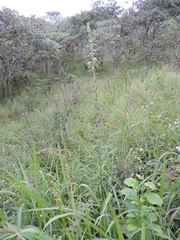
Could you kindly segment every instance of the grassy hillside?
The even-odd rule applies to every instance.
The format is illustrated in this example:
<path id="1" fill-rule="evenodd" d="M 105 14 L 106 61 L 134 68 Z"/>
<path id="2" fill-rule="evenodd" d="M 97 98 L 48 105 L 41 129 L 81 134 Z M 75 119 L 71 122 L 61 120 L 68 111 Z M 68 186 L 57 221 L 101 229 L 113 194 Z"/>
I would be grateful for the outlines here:
<path id="1" fill-rule="evenodd" d="M 0 167 L 1 171 L 0 178 L 0 230 L 0 239 L 40 239 L 131 239 L 135 240 L 172 239 L 179 239 L 179 207 L 180 200 L 178 190 L 179 183 L 180 123 L 180 72 L 165 66 L 160 68 L 148 69 L 144 67 L 132 69 L 127 73 L 123 71 L 108 71 L 97 76 L 97 99 L 95 98 L 93 82 L 91 76 L 78 77 L 74 84 L 65 85 L 61 84 L 54 85 L 49 93 L 46 89 L 32 89 L 22 92 L 21 96 L 15 98 L 13 104 L 9 102 L 4 105 L 0 106 Z"/>

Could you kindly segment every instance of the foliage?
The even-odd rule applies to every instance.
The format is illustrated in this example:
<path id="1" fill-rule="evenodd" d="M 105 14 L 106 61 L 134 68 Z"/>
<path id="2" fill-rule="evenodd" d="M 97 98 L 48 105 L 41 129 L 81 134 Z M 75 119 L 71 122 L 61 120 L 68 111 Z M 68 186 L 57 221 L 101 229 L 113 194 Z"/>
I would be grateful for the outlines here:
<path id="1" fill-rule="evenodd" d="M 131 78 L 128 87 L 124 89 L 122 72 L 112 71 L 104 77 L 97 77 L 97 86 L 99 105 L 98 116 L 94 109 L 93 82 L 90 77 L 83 78 L 72 84 L 68 85 L 57 84 L 53 87 L 51 93 L 41 92 L 41 89 L 31 89 L 31 93 L 28 97 L 26 92 L 20 97 L 16 97 L 13 102 L 1 107 L 2 120 L 1 125 L 1 169 L 0 180 L 1 188 L 0 192 L 1 212 L 1 230 L 0 235 L 3 239 L 10 238 L 43 239 L 59 239 L 103 239 L 137 239 L 141 237 L 145 239 L 178 239 L 178 189 L 179 183 L 178 179 L 179 169 L 178 161 L 179 153 L 176 147 L 179 143 L 179 106 L 178 102 L 179 86 L 179 72 L 166 67 L 161 69 L 155 68 L 148 71 L 147 68 L 133 68 L 129 71 Z M 134 204 L 126 190 L 139 197 Z M 138 209 L 138 224 L 134 223 L 133 213 L 137 214 Z M 128 227 L 130 223 L 137 227 L 135 231 Z M 124 192 L 128 198 L 124 200 Z"/>
<path id="2" fill-rule="evenodd" d="M 160 221 L 162 218 L 161 214 L 158 211 L 157 206 L 162 207 L 163 201 L 158 194 L 153 191 L 157 191 L 157 189 L 154 183 L 150 181 L 144 180 L 143 176 L 139 175 L 135 176 L 142 181 L 140 182 L 133 178 L 127 178 L 123 183 L 129 187 L 121 190 L 121 192 L 126 198 L 126 207 L 128 211 L 127 218 L 127 231 L 131 233 L 130 239 L 134 238 L 145 239 L 149 238 L 150 239 L 156 236 L 164 238 L 163 232 L 161 228 L 161 223 Z"/>
<path id="3" fill-rule="evenodd" d="M 56 26 L 41 19 L 30 18 L 26 18 L 18 15 L 18 13 L 9 9 L 3 9 L 0 13 L 1 22 L 0 26 L 1 30 L 0 43 L 0 66 L 1 70 L 0 77 L 0 86 L 2 90 L 1 97 L 1 102 L 7 97 L 13 98 L 13 87 L 17 88 L 17 87 L 21 86 L 31 85 L 31 81 L 27 79 L 26 83 L 20 83 L 20 77 L 17 81 L 17 76 L 20 72 L 24 74 L 30 72 L 34 73 L 41 72 L 43 75 L 44 71 L 50 80 L 53 74 L 60 74 L 63 79 L 62 72 L 66 67 L 66 58 L 69 55 L 65 40 L 68 39 L 68 35 L 59 32 Z"/>
<path id="4" fill-rule="evenodd" d="M 42 80 L 42 85 L 47 85 L 50 91 L 54 76 L 67 82 L 73 82 L 70 73 L 74 73 L 81 63 L 87 71 L 89 59 L 87 47 L 88 43 L 87 23 L 89 23 L 93 35 L 95 39 L 96 51 L 96 58 L 102 68 L 105 62 L 111 63 L 116 68 L 123 66 L 127 75 L 128 65 L 134 62 L 140 62 L 144 61 L 150 68 L 153 64 L 165 61 L 171 62 L 173 66 L 179 66 L 179 28 L 178 28 L 180 8 L 177 0 L 172 1 L 168 0 L 163 1 L 143 0 L 136 1 L 133 7 L 126 11 L 121 8 L 115 0 L 107 1 L 94 1 L 91 10 L 85 11 L 68 18 L 62 18 L 60 13 L 56 11 L 52 12 L 48 12 L 44 18 L 37 18 L 33 16 L 29 18 L 21 16 L 15 11 L 5 8 L 0 11 L 0 28 L 1 32 L 0 39 L 0 76 L 1 102 L 9 98 L 12 102 L 14 96 L 23 88 L 31 85 L 32 81 L 31 74 L 38 74 Z M 16 76 L 21 75 L 27 76 L 22 79 Z"/>
<path id="5" fill-rule="evenodd" d="M 58 11 L 48 12 L 44 18 L 28 17 L 21 16 L 15 11 L 5 8 L 0 13 L 0 84 L 1 92 L 0 121 L 0 239 L 24 240 L 81 239 L 101 239 L 108 240 L 123 239 L 142 240 L 179 239 L 179 174 L 180 132 L 179 105 L 180 75 L 177 69 L 179 65 L 179 1 L 162 0 L 138 0 L 132 8 L 126 11 L 119 6 L 115 0 L 108 1 L 95 1 L 90 11 L 85 11 L 72 17 L 62 18 Z M 87 71 L 93 72 L 93 79 Z"/>

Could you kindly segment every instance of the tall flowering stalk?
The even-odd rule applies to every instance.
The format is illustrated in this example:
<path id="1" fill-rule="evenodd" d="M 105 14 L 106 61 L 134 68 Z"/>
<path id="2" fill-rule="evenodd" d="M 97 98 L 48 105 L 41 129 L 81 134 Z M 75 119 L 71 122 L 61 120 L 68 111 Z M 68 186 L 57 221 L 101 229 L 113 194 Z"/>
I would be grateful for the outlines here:
<path id="1" fill-rule="evenodd" d="M 97 90 L 96 73 L 97 61 L 96 54 L 97 56 L 96 49 L 95 41 L 90 25 L 88 21 L 87 25 L 88 39 L 88 45 L 87 45 L 89 52 L 88 56 L 89 60 L 88 65 L 89 68 L 92 73 L 93 77 L 93 81 L 95 97 L 95 106 L 98 110 L 98 97 Z"/>

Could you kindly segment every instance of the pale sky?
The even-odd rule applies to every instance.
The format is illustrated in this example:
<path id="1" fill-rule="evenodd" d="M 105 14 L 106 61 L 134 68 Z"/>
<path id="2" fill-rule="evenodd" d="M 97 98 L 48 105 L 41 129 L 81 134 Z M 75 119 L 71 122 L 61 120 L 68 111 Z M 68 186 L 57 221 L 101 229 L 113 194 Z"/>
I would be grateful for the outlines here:
<path id="1" fill-rule="evenodd" d="M 88 10 L 91 8 L 92 0 L 0 0 L 0 8 L 1 10 L 2 6 L 15 10 L 16 10 L 21 14 L 27 16 L 35 15 L 38 16 L 45 16 L 45 13 L 49 11 L 58 11 L 60 12 L 62 16 L 70 16 L 80 12 L 84 10 Z M 127 8 L 132 4 L 133 0 L 117 0 L 118 4 L 119 5 L 124 7 Z"/>

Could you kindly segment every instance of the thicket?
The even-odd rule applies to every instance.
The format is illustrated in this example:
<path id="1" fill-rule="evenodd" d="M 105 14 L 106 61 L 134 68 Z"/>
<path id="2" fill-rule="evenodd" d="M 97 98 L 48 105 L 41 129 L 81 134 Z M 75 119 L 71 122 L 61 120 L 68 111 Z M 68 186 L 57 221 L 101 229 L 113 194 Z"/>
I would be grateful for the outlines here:
<path id="1" fill-rule="evenodd" d="M 50 89 L 51 84 L 59 79 L 69 82 L 73 82 L 73 77 L 70 73 L 74 73 L 79 65 L 83 64 L 86 69 L 88 69 L 88 39 L 87 24 L 89 23 L 96 45 L 96 53 L 97 63 L 102 66 L 107 61 L 116 68 L 125 64 L 144 61 L 149 66 L 162 62 L 171 63 L 175 66 L 179 66 L 179 61 L 180 30 L 179 26 L 180 16 L 180 4 L 179 0 L 143 0 L 137 1 L 131 9 L 125 11 L 119 6 L 115 0 L 109 0 L 107 4 L 100 0 L 93 3 L 92 10 L 83 12 L 74 16 L 66 18 L 61 18 L 60 12 L 48 12 L 44 18 L 28 17 L 21 16 L 15 11 L 5 8 L 0 11 L 0 76 L 1 102 L 8 98 L 13 100 L 13 96 L 25 87 L 28 89 L 29 86 L 39 84 L 39 81 Z"/>

